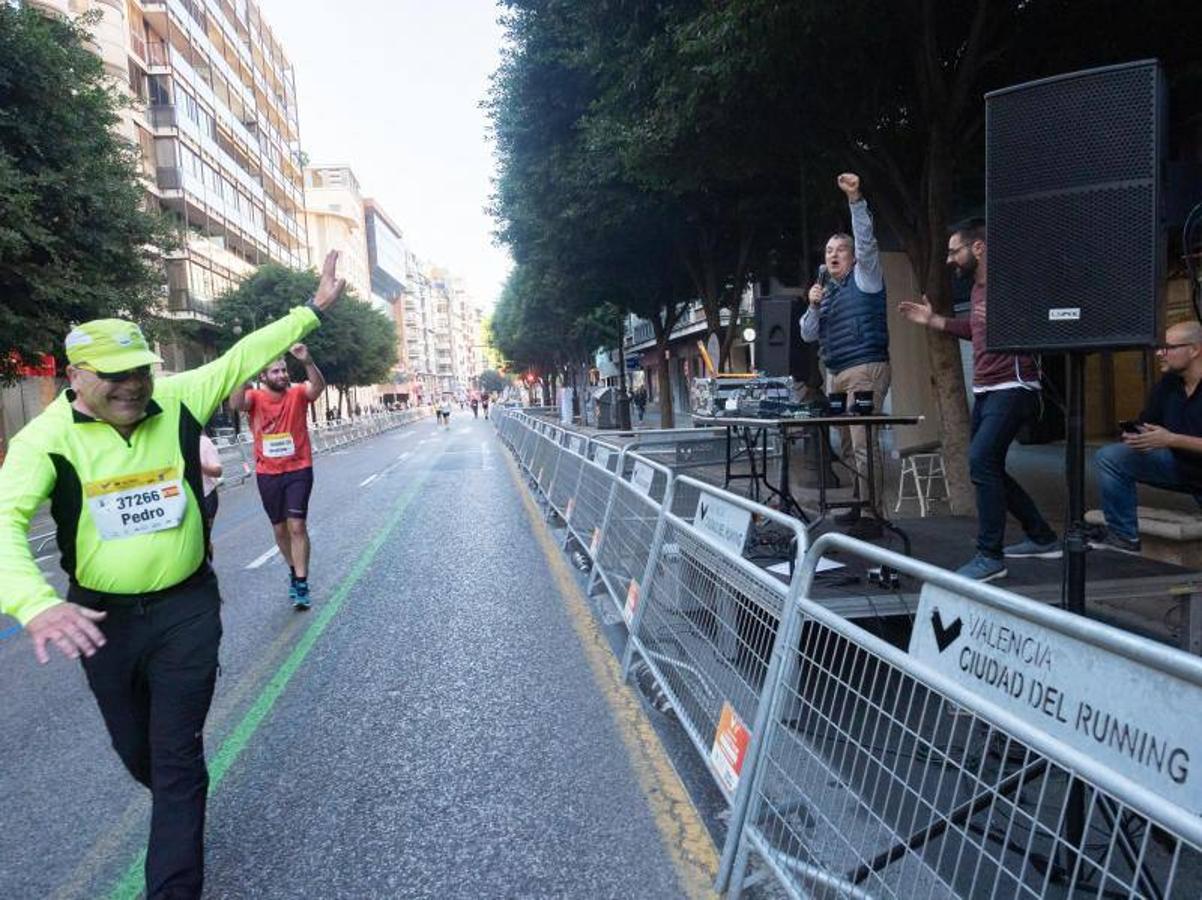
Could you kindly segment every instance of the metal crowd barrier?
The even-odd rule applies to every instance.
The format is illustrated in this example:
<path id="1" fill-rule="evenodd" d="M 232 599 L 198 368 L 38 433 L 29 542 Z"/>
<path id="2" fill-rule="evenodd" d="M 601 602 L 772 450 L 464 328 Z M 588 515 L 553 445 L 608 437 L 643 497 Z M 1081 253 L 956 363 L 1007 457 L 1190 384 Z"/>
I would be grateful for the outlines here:
<path id="1" fill-rule="evenodd" d="M 320 455 L 359 440 L 415 422 L 429 415 L 425 408 L 366 415 L 349 422 L 311 423 L 309 427 L 310 444 L 314 455 Z M 223 469 L 222 486 L 239 485 L 253 476 L 255 469 L 252 435 L 245 431 L 237 435 L 226 435 L 213 439 L 220 455 Z"/>
<path id="2" fill-rule="evenodd" d="M 622 667 L 627 674 L 637 654 L 658 681 L 723 793 L 731 800 L 738 777 L 738 763 L 727 763 L 719 739 L 734 728 L 746 733 L 757 712 L 758 700 L 789 583 L 748 560 L 742 536 L 724 545 L 714 521 L 733 510 L 747 533 L 770 524 L 791 536 L 791 563 L 799 563 L 806 546 L 806 532 L 796 520 L 673 470 L 678 448 L 714 440 L 715 434 L 703 433 L 698 437 L 660 432 L 647 438 L 659 452 L 651 456 L 639 452 L 645 445 L 641 435 L 628 444 L 615 443 L 607 436 L 588 438 L 519 410 L 506 410 L 495 426 L 553 512 L 565 521 L 565 541 L 573 537 L 592 561 L 587 593 L 601 587 L 629 632 Z"/>
<path id="3" fill-rule="evenodd" d="M 674 512 L 668 502 L 660 512 L 643 581 L 642 592 L 632 616 L 623 669 L 628 672 L 634 654 L 641 656 L 670 700 L 679 720 L 729 802 L 739 783 L 741 763 L 725 754 L 723 742 L 746 733 L 755 721 L 788 587 L 787 583 L 746 559 L 739 533 L 726 541 L 712 523 L 718 507 L 770 522 L 792 534 L 796 562 L 800 562 L 806 546 L 806 532 L 800 522 L 721 489 L 682 475 L 674 479 L 669 491 L 688 488 L 698 496 L 699 510 L 708 509 L 709 522 L 701 512 L 687 520 Z"/>
<path id="4" fill-rule="evenodd" d="M 588 588 L 603 586 L 628 627 L 624 673 L 637 655 L 646 663 L 732 808 L 717 887 L 736 896 L 754 880 L 773 877 L 791 898 L 907 898 L 1202 897 L 1202 820 L 1194 809 L 1146 786 L 1123 764 L 1122 753 L 1144 766 L 1165 766 L 1166 748 L 1140 730 L 1106 723 L 1120 759 L 1085 751 L 1037 717 L 1025 717 L 809 600 L 820 558 L 834 550 L 894 569 L 950 597 L 1077 642 L 1080 660 L 1119 656 L 1138 673 L 1171 679 L 1180 688 L 1148 699 L 1150 704 L 1187 703 L 1202 689 L 1202 659 L 841 535 L 825 535 L 809 548 L 800 522 L 669 469 L 670 456 L 593 437 L 582 448 L 570 432 L 519 409 L 506 409 L 495 426 L 534 483 L 594 562 Z M 792 534 L 801 561 L 789 581 L 770 576 L 699 512 L 703 503 L 733 517 L 746 514 Z M 944 622 L 913 622 L 948 643 L 977 626 Z M 1197 763 L 1178 747 L 1164 776 L 1185 783 Z M 1040 686 L 1042 715 L 1052 716 L 1051 693 Z M 1171 718 L 1192 723 L 1198 712 L 1181 709 Z M 749 875 L 752 853 L 764 864 Z M 958 652 L 972 656 L 967 639 Z"/>
<path id="5" fill-rule="evenodd" d="M 818 561 L 832 549 L 890 567 L 957 597 L 1168 676 L 1192 687 L 1202 687 L 1202 661 L 1178 651 L 841 535 L 825 535 L 809 550 L 797 591 L 790 597 L 745 762 L 750 777 L 733 807 L 718 886 L 739 897 L 753 851 L 792 897 L 914 898 L 1202 897 L 1202 823 L 1197 814 L 1146 788 L 1102 760 L 991 701 L 808 599 Z M 1124 728 L 1118 740 L 1128 742 L 1133 760 L 1155 752 Z M 932 617 L 931 627 L 961 630 Z M 1042 712 L 1061 715 L 1053 701 Z"/>

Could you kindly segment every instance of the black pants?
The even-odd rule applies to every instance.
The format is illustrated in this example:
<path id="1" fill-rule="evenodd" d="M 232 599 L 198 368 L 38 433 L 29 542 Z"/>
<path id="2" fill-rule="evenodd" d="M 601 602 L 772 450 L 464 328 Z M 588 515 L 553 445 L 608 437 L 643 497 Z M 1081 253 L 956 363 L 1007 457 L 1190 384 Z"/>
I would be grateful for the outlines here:
<path id="1" fill-rule="evenodd" d="M 133 777 L 152 791 L 152 811 L 145 873 L 147 898 L 197 898 L 203 887 L 203 842 L 208 781 L 202 733 L 213 695 L 222 630 L 217 578 L 206 565 L 201 572 L 167 591 L 138 596 L 100 594 L 72 585 L 67 598 L 81 605 L 105 610 L 108 615 L 99 625 L 108 642 L 94 657 L 82 659 L 85 672 L 119 757 Z"/>
<path id="2" fill-rule="evenodd" d="M 1056 541 L 1056 535 L 1027 493 L 1005 470 L 1005 461 L 1009 448 L 1023 425 L 1037 416 L 1040 397 L 1036 392 L 1015 388 L 975 394 L 974 400 L 970 454 L 970 476 L 975 487 L 978 512 L 978 552 L 993 558 L 1002 559 L 1007 513 L 1013 515 L 1029 538 L 1040 543 Z"/>

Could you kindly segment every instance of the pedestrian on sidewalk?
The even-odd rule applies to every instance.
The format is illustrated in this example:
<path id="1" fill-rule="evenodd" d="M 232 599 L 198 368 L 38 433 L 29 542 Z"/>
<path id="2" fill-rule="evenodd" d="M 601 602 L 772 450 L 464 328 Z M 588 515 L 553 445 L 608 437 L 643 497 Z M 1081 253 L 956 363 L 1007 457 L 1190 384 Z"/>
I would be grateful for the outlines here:
<path id="1" fill-rule="evenodd" d="M 1152 389 L 1137 421 L 1124 424 L 1120 442 L 1102 447 L 1094 456 L 1106 529 L 1091 536 L 1090 547 L 1138 554 L 1141 549 L 1137 511 L 1137 484 L 1142 483 L 1165 490 L 1190 494 L 1202 505 L 1202 390 L 1202 323 L 1188 322 L 1171 326 L 1156 351 L 1162 377 Z"/>
<path id="2" fill-rule="evenodd" d="M 471 406 L 473 413 L 473 417 L 478 419 L 479 415 L 479 402 L 478 398 L 474 397 L 471 400 Z"/>
<path id="3" fill-rule="evenodd" d="M 230 398 L 233 409 L 249 413 L 253 436 L 257 483 L 262 503 L 271 524 L 278 548 L 290 571 L 289 600 L 297 611 L 310 609 L 309 570 L 311 543 L 307 527 L 307 512 L 314 482 L 312 455 L 308 429 L 308 409 L 325 391 L 325 380 L 305 344 L 297 343 L 290 348 L 289 353 L 304 366 L 307 380 L 299 384 L 291 385 L 286 358 L 281 357 L 272 362 L 261 374 L 262 389 L 240 386 Z"/>
<path id="4" fill-rule="evenodd" d="M 818 340 L 827 377 L 827 394 L 872 391 L 874 413 L 879 412 L 891 383 L 885 285 L 871 213 L 861 191 L 860 177 L 854 173 L 843 173 L 837 177 L 837 187 L 847 198 L 852 224 L 852 235 L 837 233 L 828 238 L 818 280 L 808 292 L 809 306 L 800 321 L 802 339 L 809 344 Z M 834 428 L 840 437 L 839 456 L 846 468 L 854 473 L 853 486 L 856 499 L 866 495 L 860 481 L 866 478 L 870 434 L 864 426 Z M 869 540 L 881 537 L 884 532 L 876 509 L 863 516 L 859 505 L 834 518 L 838 524 L 850 526 L 848 534 Z M 878 503 L 883 495 L 883 466 L 879 444 L 873 448 L 875 492 Z"/>
<path id="5" fill-rule="evenodd" d="M 199 459 L 202 476 L 203 496 L 200 503 L 205 529 L 207 559 L 211 562 L 213 558 L 212 531 L 219 505 L 217 489 L 223 474 L 223 469 L 219 453 L 206 428 L 201 434 L 199 440 Z"/>
<path id="6" fill-rule="evenodd" d="M 970 454 L 970 474 L 977 493 L 978 531 L 976 555 L 957 570 L 960 575 L 986 582 L 1007 576 L 1005 558 L 1059 558 L 1063 552 L 1060 541 L 1025 490 L 1004 469 L 1008 449 L 1023 426 L 1039 416 L 1042 399 L 1038 362 L 1032 356 L 986 352 L 987 290 L 987 230 L 983 219 L 971 219 L 955 227 L 948 240 L 947 262 L 960 278 L 972 278 L 971 311 L 967 318 L 948 318 L 934 313 L 927 298 L 899 303 L 900 312 L 910 321 L 973 343 L 973 402 Z M 1004 547 L 1007 511 L 1018 520 L 1026 536 L 1023 541 Z"/>
<path id="7" fill-rule="evenodd" d="M 647 392 L 645 387 L 641 386 L 635 391 L 633 399 L 637 412 L 640 423 L 644 421 L 645 411 L 647 403 Z"/>
<path id="8" fill-rule="evenodd" d="M 200 897 L 203 889 L 205 815 L 208 780 L 202 734 L 214 691 L 221 631 L 219 583 L 206 560 L 199 453 L 201 426 L 230 391 L 319 324 L 322 314 L 336 302 L 345 284 L 336 277 L 337 253 L 329 254 L 313 301 L 243 338 L 218 359 L 195 370 L 156 380 L 150 366 L 160 362 L 136 324 L 116 319 L 93 320 L 75 327 L 65 340 L 69 388 L 13 438 L 0 477 L 0 612 L 14 616 L 30 636 L 37 661 L 48 663 L 51 646 L 81 663 L 118 756 L 132 776 L 151 791 L 150 833 L 145 861 L 146 896 L 152 900 Z M 49 499 L 58 531 L 63 566 L 71 580 L 65 602 L 38 569 L 28 546 L 28 523 L 41 504 Z"/>
<path id="9" fill-rule="evenodd" d="M 482 394 L 481 399 L 481 404 L 484 418 L 487 420 L 489 416 L 490 395 L 487 392 Z"/>

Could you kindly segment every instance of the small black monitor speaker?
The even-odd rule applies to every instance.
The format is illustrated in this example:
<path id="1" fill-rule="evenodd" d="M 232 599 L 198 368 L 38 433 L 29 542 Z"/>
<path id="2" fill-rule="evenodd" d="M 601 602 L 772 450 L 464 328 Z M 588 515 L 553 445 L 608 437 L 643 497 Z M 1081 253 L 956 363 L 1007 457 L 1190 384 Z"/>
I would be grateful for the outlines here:
<path id="1" fill-rule="evenodd" d="M 987 344 L 991 351 L 1087 350 L 1147 345 L 1160 339 L 1165 240 L 1161 216 L 1162 161 L 1165 148 L 1165 91 L 1161 71 L 1155 59 L 1073 73 L 1007 88 L 986 95 L 986 212 L 988 231 L 988 297 Z"/>
<path id="2" fill-rule="evenodd" d="M 799 382 L 815 385 L 820 383 L 816 349 L 818 344 L 807 345 L 801 341 L 799 320 L 806 307 L 806 299 L 792 296 L 758 297 L 756 301 L 756 368 L 769 376 L 780 377 L 791 376 Z"/>

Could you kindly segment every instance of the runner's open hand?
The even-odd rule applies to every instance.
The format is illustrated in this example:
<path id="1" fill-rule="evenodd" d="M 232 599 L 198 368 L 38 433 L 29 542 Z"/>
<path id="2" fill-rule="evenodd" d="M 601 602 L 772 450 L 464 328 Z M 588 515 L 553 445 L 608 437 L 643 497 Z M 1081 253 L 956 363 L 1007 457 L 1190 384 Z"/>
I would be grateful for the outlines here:
<path id="1" fill-rule="evenodd" d="M 50 657 L 47 645 L 53 642 L 67 658 L 76 659 L 81 654 L 90 657 L 105 644 L 104 636 L 94 623 L 105 619 L 106 613 L 89 609 L 69 602 L 59 602 L 33 617 L 25 626 L 34 644 L 35 656 L 40 664 L 48 664 Z"/>
<path id="2" fill-rule="evenodd" d="M 337 301 L 341 295 L 345 286 L 345 279 L 336 278 L 337 261 L 339 255 L 337 251 L 330 251 L 325 260 L 320 280 L 313 302 L 321 311 L 325 311 Z"/>
<path id="3" fill-rule="evenodd" d="M 289 351 L 294 358 L 302 364 L 306 364 L 311 361 L 311 357 L 307 347 L 302 343 L 297 343 L 292 346 Z"/>

